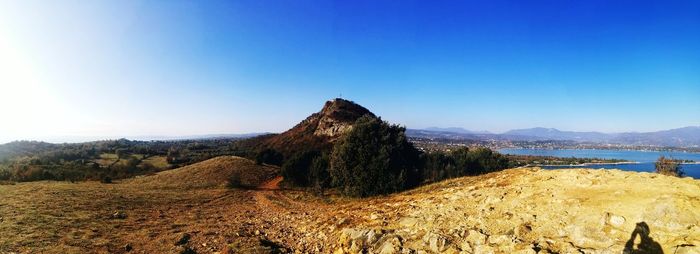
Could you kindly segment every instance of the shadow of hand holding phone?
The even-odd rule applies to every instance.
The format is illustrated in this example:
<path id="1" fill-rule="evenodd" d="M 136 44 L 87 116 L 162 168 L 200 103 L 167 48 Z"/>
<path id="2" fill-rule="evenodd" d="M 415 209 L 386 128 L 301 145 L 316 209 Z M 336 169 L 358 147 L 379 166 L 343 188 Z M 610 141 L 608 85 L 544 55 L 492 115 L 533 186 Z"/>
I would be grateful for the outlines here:
<path id="1" fill-rule="evenodd" d="M 650 230 L 648 225 L 644 222 L 638 222 L 630 238 L 626 243 L 622 254 L 663 254 L 663 251 L 659 243 L 655 241 L 649 236 Z M 638 235 L 640 239 L 640 243 L 635 245 L 635 241 Z"/>

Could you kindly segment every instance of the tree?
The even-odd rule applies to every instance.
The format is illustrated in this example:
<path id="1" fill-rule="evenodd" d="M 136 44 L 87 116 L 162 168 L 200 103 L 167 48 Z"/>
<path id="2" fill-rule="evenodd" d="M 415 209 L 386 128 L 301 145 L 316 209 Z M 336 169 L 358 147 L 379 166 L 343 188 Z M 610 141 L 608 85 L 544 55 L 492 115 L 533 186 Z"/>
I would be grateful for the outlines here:
<path id="1" fill-rule="evenodd" d="M 297 153 L 292 156 L 283 163 L 281 169 L 281 173 L 285 180 L 289 180 L 294 184 L 298 186 L 308 186 L 310 183 L 310 173 L 309 175 L 310 168 L 314 159 L 319 156 L 319 153 L 314 151 L 303 152 Z"/>
<path id="2" fill-rule="evenodd" d="M 266 148 L 256 154 L 255 159 L 256 163 L 260 165 L 264 163 L 267 164 L 275 165 L 280 166 L 282 163 L 283 159 L 283 155 L 277 151 L 273 149 L 269 148 Z"/>
<path id="3" fill-rule="evenodd" d="M 418 184 L 419 180 L 417 168 L 418 157 L 419 153 L 407 139 L 405 135 L 405 128 L 394 125 L 390 125 L 380 119 L 365 115 L 356 120 L 352 129 L 339 139 L 333 149 L 330 162 L 330 174 L 333 184 L 340 187 L 342 193 L 351 196 L 363 197 L 380 194 L 385 194 L 403 190 Z"/>
<path id="4" fill-rule="evenodd" d="M 123 159 L 127 157 L 128 156 L 128 152 L 127 150 L 122 148 L 119 148 L 115 150 L 115 152 L 117 156 L 119 159 Z"/>
<path id="5" fill-rule="evenodd" d="M 434 152 L 421 154 L 422 168 L 422 177 L 424 181 L 431 182 L 454 177 L 460 176 L 462 174 L 456 169 L 455 164 L 454 157 L 438 150 L 437 152 Z"/>
<path id="6" fill-rule="evenodd" d="M 655 164 L 655 168 L 657 173 L 665 175 L 675 176 L 680 177 L 684 175 L 684 173 L 682 170 L 679 162 L 671 158 L 667 158 L 664 156 L 660 156 L 662 157 L 659 157 Z"/>
<path id="7" fill-rule="evenodd" d="M 475 148 L 471 149 L 464 147 L 455 150 L 449 153 L 439 151 L 421 155 L 422 163 L 422 175 L 424 180 L 430 182 L 468 175 L 475 175 L 488 173 L 508 168 L 514 164 L 507 157 L 487 148 Z"/>
<path id="8" fill-rule="evenodd" d="M 240 188 L 242 185 L 241 176 L 240 172 L 235 172 L 231 174 L 227 180 L 227 187 L 230 188 Z"/>
<path id="9" fill-rule="evenodd" d="M 180 150 L 174 147 L 172 147 L 168 149 L 166 157 L 166 161 L 170 164 L 175 164 L 180 162 L 181 153 Z"/>
<path id="10" fill-rule="evenodd" d="M 330 187 L 331 182 L 331 178 L 329 172 L 329 159 L 328 154 L 324 153 L 319 156 L 315 157 L 312 162 L 309 171 L 309 181 L 314 190 L 319 194 L 323 194 L 323 189 Z"/>

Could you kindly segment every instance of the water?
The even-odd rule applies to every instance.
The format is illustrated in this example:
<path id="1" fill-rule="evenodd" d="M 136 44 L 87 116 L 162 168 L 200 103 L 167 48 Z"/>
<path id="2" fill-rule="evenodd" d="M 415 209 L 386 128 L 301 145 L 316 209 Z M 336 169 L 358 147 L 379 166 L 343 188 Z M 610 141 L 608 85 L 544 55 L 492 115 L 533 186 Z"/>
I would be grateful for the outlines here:
<path id="1" fill-rule="evenodd" d="M 504 154 L 523 155 L 551 156 L 560 157 L 594 158 L 609 159 L 619 159 L 637 162 L 636 164 L 600 164 L 580 166 L 544 166 L 543 168 L 549 169 L 560 168 L 594 168 L 617 169 L 629 171 L 644 172 L 655 172 L 654 162 L 661 156 L 671 157 L 675 159 L 692 160 L 700 163 L 700 153 L 672 152 L 616 150 L 573 149 L 500 149 L 499 152 Z M 686 174 L 696 179 L 700 179 L 700 164 L 683 164 L 681 167 Z"/>

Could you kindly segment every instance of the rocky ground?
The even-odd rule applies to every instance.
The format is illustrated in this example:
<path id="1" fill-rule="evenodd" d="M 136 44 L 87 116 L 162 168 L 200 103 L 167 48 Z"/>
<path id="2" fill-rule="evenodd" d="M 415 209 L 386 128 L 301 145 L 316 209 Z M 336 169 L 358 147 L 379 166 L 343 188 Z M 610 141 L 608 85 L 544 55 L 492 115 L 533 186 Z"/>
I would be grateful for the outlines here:
<path id="1" fill-rule="evenodd" d="M 345 199 L 334 195 L 316 196 L 304 191 L 275 189 L 279 178 L 271 178 L 260 184 L 261 189 L 227 189 L 224 182 L 177 186 L 177 175 L 155 176 L 170 181 L 166 187 L 148 184 L 148 178 L 114 184 L 46 182 L 0 185 L 0 253 L 259 253 L 294 252 L 327 253 L 564 253 L 622 253 L 626 245 L 632 250 L 643 248 L 671 253 L 700 253 L 700 181 L 649 174 L 606 170 L 559 170 L 513 169 L 482 176 L 454 179 L 394 195 L 367 199 Z M 219 168 L 209 165 L 189 170 L 208 168 L 211 172 L 220 172 Z M 213 182 L 217 178 L 205 173 Z M 230 167 L 238 162 L 228 161 Z"/>
<path id="2" fill-rule="evenodd" d="M 657 243 L 664 253 L 700 253 L 700 181 L 689 178 L 681 179 L 653 174 L 626 172 L 615 170 L 558 170 L 516 169 L 478 177 L 468 177 L 428 186 L 402 194 L 348 205 L 338 210 L 360 216 L 352 226 L 341 229 L 335 246 L 337 253 L 355 253 L 362 248 L 381 253 L 410 252 L 414 250 L 442 253 L 622 253 L 627 244 L 630 251 Z M 642 228 L 637 236 L 630 241 L 635 228 Z"/>

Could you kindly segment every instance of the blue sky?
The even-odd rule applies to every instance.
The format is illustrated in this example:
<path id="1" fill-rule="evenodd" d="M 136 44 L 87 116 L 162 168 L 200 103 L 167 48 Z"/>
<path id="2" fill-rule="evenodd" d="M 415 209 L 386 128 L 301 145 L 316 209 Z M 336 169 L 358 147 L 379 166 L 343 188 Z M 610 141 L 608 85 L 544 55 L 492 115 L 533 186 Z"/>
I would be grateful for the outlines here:
<path id="1" fill-rule="evenodd" d="M 700 124 L 700 1 L 489 1 L 63 1 L 0 1 L 0 82 L 0 112 L 4 118 L 0 128 L 0 141 L 65 136 L 91 136 L 180 135 L 284 131 L 319 109 L 325 100 L 339 96 L 356 101 L 391 122 L 414 128 L 454 126 L 495 132 L 539 126 L 581 131 L 652 131 Z"/>

